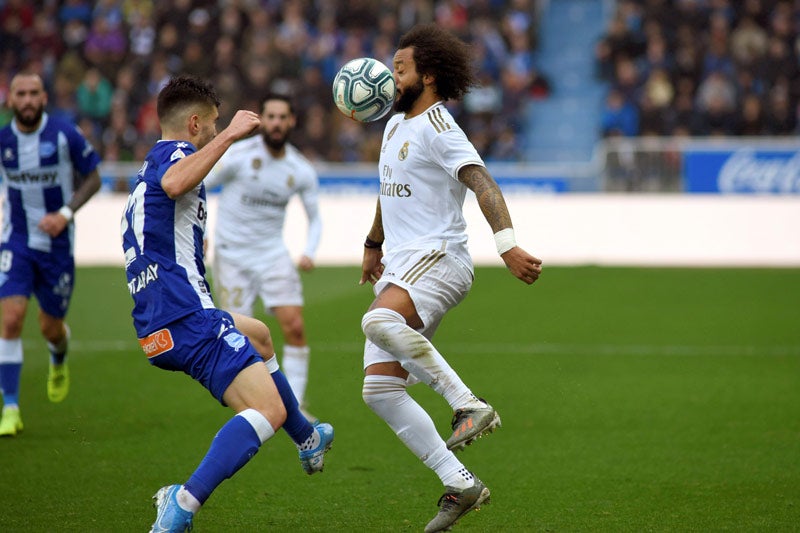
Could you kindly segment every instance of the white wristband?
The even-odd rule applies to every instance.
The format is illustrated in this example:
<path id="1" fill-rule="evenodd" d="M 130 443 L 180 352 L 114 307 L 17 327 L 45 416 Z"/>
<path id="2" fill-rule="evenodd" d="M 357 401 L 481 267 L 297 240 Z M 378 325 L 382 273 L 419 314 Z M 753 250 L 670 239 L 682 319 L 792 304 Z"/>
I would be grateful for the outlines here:
<path id="1" fill-rule="evenodd" d="M 506 228 L 495 233 L 494 236 L 496 246 L 498 254 L 501 255 L 513 248 L 517 246 L 515 239 L 513 228 Z"/>
<path id="2" fill-rule="evenodd" d="M 69 222 L 72 220 L 73 216 L 73 210 L 67 205 L 63 205 L 58 211 L 59 215 L 60 214 Z"/>

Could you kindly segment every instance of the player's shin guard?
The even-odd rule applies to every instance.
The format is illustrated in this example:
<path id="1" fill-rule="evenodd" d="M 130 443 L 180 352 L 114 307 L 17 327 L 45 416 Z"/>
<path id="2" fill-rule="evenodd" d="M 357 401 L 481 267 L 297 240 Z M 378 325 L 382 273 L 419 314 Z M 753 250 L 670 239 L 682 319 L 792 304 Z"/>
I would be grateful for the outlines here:
<path id="1" fill-rule="evenodd" d="M 439 435 L 432 420 L 428 414 L 407 392 L 404 379 L 392 376 L 374 375 L 367 375 L 364 380 L 362 395 L 364 401 L 375 413 L 387 423 L 405 445 L 427 466 L 435 471 L 445 485 L 461 488 L 465 488 L 472 485 L 471 474 L 468 481 L 461 472 L 469 473 L 466 469 L 446 447 L 445 443 Z"/>
<path id="2" fill-rule="evenodd" d="M 282 400 L 287 414 L 286 419 L 282 427 L 294 442 L 297 446 L 306 442 L 309 437 L 313 434 L 314 428 L 301 412 L 299 406 L 297 399 L 285 376 L 280 369 L 275 355 L 265 363 L 270 374 L 274 382 Z"/>
<path id="3" fill-rule="evenodd" d="M 202 505 L 220 483 L 230 477 L 249 461 L 257 452 L 262 443 L 269 439 L 275 433 L 269 422 L 261 413 L 254 409 L 246 409 L 232 418 L 222 427 L 214 438 L 206 455 L 198 467 L 184 486 Z"/>
<path id="4" fill-rule="evenodd" d="M 362 329 L 367 338 L 380 348 L 396 357 L 403 368 L 444 397 L 453 409 L 463 407 L 476 398 L 469 389 L 427 338 L 407 325 L 402 315 L 390 309 L 384 308 L 376 308 L 366 313 L 362 320 Z"/>

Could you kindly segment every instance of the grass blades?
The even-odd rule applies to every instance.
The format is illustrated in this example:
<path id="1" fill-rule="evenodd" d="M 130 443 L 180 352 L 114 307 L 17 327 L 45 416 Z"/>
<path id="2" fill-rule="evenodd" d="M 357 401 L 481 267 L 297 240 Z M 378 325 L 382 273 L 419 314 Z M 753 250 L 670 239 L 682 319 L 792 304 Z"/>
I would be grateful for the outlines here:
<path id="1" fill-rule="evenodd" d="M 460 520 L 457 531 L 797 531 L 800 509 L 800 269 L 650 269 L 582 267 L 548 268 L 533 287 L 524 286 L 502 269 L 478 268 L 473 293 L 442 322 L 435 344 L 477 394 L 485 397 L 500 411 L 504 426 L 458 455 L 492 490 L 492 503 Z M 80 268 L 69 320 L 72 331 L 70 396 L 60 405 L 46 401 L 47 354 L 32 305 L 24 333 L 25 359 L 20 393 L 25 432 L 15 438 L 0 439 L 0 531 L 146 531 L 156 516 L 149 499 L 160 486 L 185 481 L 206 452 L 214 433 L 232 415 L 186 375 L 151 368 L 138 346 L 130 319 L 131 304 L 122 268 Z M 304 274 L 307 330 L 313 355 L 308 393 L 312 413 L 336 427 L 336 439 L 322 475 L 305 476 L 290 440 L 280 432 L 241 471 L 221 485 L 195 519 L 195 531 L 420 531 L 435 514 L 442 488 L 436 475 L 423 466 L 361 401 L 363 335 L 358 324 L 372 297 L 370 287 L 358 287 L 359 268 L 342 266 Z M 436 394 L 419 384 L 409 390 L 431 414 L 445 439 L 449 434 L 450 408 Z M 273 329 L 278 346 L 281 340 L 274 321 L 260 313 Z"/>

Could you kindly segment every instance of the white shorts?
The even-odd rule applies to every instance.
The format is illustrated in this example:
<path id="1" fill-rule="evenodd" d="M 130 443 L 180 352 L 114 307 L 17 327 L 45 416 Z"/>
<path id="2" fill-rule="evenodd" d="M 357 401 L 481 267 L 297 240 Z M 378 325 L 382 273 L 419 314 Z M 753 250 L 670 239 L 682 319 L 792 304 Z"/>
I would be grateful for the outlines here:
<path id="1" fill-rule="evenodd" d="M 373 288 L 376 296 L 390 283 L 406 290 L 414 303 L 417 313 L 424 324 L 419 332 L 430 340 L 445 314 L 461 302 L 469 292 L 473 279 L 473 272 L 460 261 L 440 250 L 432 250 L 418 251 L 394 253 L 385 261 L 383 274 Z M 365 344 L 364 359 L 364 368 L 377 363 L 398 361 L 395 357 L 367 340 Z"/>
<path id="2" fill-rule="evenodd" d="M 261 298 L 266 312 L 271 313 L 271 308 L 283 306 L 302 306 L 304 303 L 300 278 L 296 268 L 290 257 L 287 255 L 255 268 L 243 267 L 239 263 L 215 254 L 213 277 L 215 295 L 218 300 L 218 306 L 225 310 L 251 316 L 254 302 L 257 296 Z"/>

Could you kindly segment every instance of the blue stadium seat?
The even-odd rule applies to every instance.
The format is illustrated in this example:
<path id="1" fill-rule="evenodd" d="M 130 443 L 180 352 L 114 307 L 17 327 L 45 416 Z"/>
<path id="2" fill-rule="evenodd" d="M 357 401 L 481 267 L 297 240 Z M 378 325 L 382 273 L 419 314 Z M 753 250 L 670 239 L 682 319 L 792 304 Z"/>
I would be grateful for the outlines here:
<path id="1" fill-rule="evenodd" d="M 552 92 L 548 99 L 531 101 L 526 111 L 528 126 L 526 157 L 531 162 L 589 161 L 598 138 L 600 112 L 605 90 L 602 82 L 595 78 L 594 46 L 604 31 L 612 7 L 602 0 L 555 0 L 548 3 L 542 14 L 537 62 L 539 68 L 550 80 Z"/>

